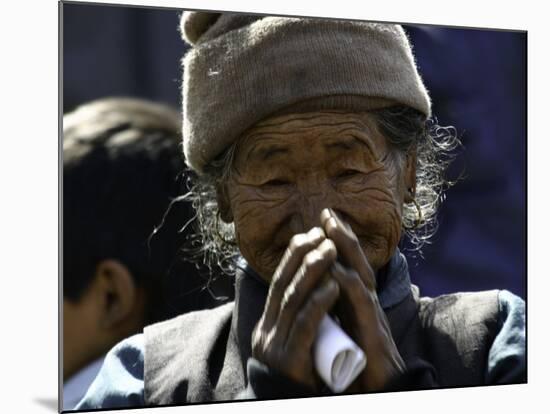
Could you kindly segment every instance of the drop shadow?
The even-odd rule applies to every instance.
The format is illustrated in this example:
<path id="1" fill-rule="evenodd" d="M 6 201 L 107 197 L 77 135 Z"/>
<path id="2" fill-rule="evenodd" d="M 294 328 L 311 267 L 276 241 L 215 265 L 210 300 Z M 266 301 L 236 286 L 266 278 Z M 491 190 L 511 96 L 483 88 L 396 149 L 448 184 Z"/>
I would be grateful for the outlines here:
<path id="1" fill-rule="evenodd" d="M 34 402 L 35 402 L 40 405 L 55 412 L 59 412 L 58 399 L 56 398 L 34 398 Z"/>

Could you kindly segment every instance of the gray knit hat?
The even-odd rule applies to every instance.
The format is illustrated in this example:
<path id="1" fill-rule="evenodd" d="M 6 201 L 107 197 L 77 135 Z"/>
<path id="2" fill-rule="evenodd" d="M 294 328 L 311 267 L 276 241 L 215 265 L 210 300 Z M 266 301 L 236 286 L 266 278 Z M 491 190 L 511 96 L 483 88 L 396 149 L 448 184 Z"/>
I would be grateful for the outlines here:
<path id="1" fill-rule="evenodd" d="M 310 18 L 295 18 L 197 12 L 184 12 L 181 22 L 182 37 L 193 46 L 184 58 L 183 107 L 183 124 L 184 150 L 187 164 L 197 172 L 203 172 L 206 165 L 222 153 L 250 127 L 271 114 L 328 109 L 340 109 L 356 111 L 372 110 L 398 104 L 409 106 L 430 117 L 430 99 L 416 68 L 409 41 L 400 25 Z"/>

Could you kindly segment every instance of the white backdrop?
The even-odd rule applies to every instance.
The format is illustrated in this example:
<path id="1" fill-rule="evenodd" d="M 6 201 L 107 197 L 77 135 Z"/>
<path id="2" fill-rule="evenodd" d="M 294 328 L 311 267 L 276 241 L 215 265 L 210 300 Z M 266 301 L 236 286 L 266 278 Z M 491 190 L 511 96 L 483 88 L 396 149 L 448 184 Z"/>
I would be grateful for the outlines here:
<path id="1" fill-rule="evenodd" d="M 1 31 L 1 85 L 2 125 L 0 159 L 0 190 L 2 195 L 0 215 L 1 323 L 0 377 L 2 381 L 2 412 L 46 413 L 55 411 L 58 388 L 58 218 L 58 3 L 53 0 L 20 1 L 12 0 L 3 4 Z M 548 313 L 546 309 L 549 272 L 545 267 L 545 237 L 549 232 L 546 210 L 548 205 L 548 149 L 546 100 L 550 94 L 548 83 L 548 39 L 543 2 L 483 2 L 479 0 L 463 0 L 459 2 L 393 0 L 380 2 L 341 0 L 330 2 L 286 0 L 267 1 L 203 0 L 163 0 L 132 1 L 118 3 L 331 17 L 528 30 L 528 210 L 529 224 L 528 297 L 528 385 L 397 393 L 333 398 L 203 405 L 183 408 L 148 409 L 119 411 L 127 413 L 211 413 L 215 412 L 274 413 L 283 410 L 331 410 L 335 412 L 364 412 L 410 410 L 430 413 L 497 412 L 540 412 L 548 399 L 544 394 L 548 368 Z"/>

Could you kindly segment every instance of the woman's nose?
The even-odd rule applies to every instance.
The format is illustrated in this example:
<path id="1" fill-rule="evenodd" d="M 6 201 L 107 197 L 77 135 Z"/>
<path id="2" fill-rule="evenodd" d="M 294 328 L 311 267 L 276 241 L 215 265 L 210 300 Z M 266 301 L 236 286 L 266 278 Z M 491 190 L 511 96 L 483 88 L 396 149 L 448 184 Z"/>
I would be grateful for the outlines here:
<path id="1" fill-rule="evenodd" d="M 315 189 L 311 189 L 303 194 L 301 198 L 298 213 L 300 217 L 302 231 L 305 232 L 309 231 L 312 227 L 321 227 L 321 222 L 320 217 L 322 210 L 328 207 L 332 207 L 329 194 L 325 189 L 319 188 Z"/>

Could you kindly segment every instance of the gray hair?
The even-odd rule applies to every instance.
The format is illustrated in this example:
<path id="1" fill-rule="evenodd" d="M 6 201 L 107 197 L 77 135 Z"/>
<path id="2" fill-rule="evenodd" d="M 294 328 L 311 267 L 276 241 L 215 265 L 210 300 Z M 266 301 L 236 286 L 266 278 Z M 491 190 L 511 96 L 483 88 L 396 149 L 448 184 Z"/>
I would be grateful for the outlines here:
<path id="1" fill-rule="evenodd" d="M 462 145 L 454 127 L 443 127 L 438 125 L 436 119 L 427 119 L 421 112 L 406 106 L 397 106 L 371 112 L 375 117 L 378 127 L 396 150 L 399 161 L 403 161 L 407 152 L 416 145 L 417 158 L 416 187 L 415 197 L 422 214 L 422 221 L 415 227 L 418 220 L 418 211 L 413 203 L 403 205 L 402 225 L 404 234 L 410 241 L 414 251 L 421 255 L 424 244 L 428 243 L 437 230 L 437 211 L 444 198 L 444 191 L 455 183 L 446 177 L 446 169 L 456 156 L 456 152 Z M 193 222 L 195 229 L 184 250 L 192 260 L 201 262 L 210 268 L 217 266 L 225 272 L 232 273 L 235 268 L 235 260 L 240 254 L 236 243 L 233 223 L 226 223 L 221 220 L 217 200 L 217 187 L 228 179 L 232 171 L 236 144 L 232 144 L 222 155 L 208 165 L 204 174 L 198 175 L 191 173 L 188 180 L 188 193 L 182 197 L 191 202 L 196 214 L 185 226 Z"/>
<path id="2" fill-rule="evenodd" d="M 402 225 L 405 235 L 411 243 L 413 250 L 422 256 L 422 247 L 429 242 L 438 229 L 437 212 L 439 207 L 445 198 L 445 191 L 458 181 L 449 179 L 446 174 L 448 167 L 458 154 L 458 150 L 462 149 L 462 144 L 453 126 L 439 126 L 435 117 L 428 119 L 421 113 L 411 108 L 403 106 L 398 106 L 380 110 L 374 113 L 380 130 L 401 155 L 405 155 L 408 151 L 416 145 L 417 162 L 415 199 L 420 208 L 421 218 L 419 225 L 415 227 L 419 214 L 414 203 L 403 205 Z"/>

